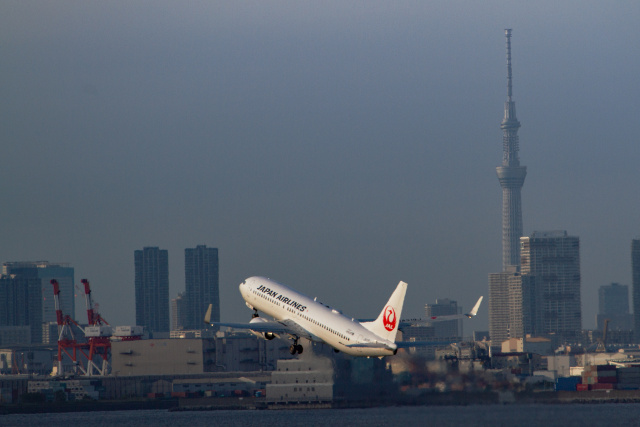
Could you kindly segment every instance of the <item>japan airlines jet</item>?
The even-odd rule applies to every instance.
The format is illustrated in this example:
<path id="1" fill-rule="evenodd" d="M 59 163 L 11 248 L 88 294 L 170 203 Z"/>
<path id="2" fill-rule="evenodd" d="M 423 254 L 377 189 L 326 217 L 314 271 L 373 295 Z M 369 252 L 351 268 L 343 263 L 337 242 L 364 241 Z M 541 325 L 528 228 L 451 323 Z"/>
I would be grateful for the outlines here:
<path id="1" fill-rule="evenodd" d="M 398 348 L 414 347 L 428 344 L 424 343 L 395 341 L 407 286 L 405 282 L 400 282 L 375 321 L 361 322 L 344 315 L 339 311 L 306 296 L 284 285 L 263 277 L 250 277 L 239 285 L 240 292 L 248 307 L 255 311 L 249 324 L 214 322 L 213 325 L 249 330 L 257 336 L 269 340 L 286 334 L 294 341 L 289 350 L 291 354 L 302 354 L 303 348 L 299 341 L 300 337 L 313 341 L 326 343 L 338 351 L 355 356 L 379 357 L 397 354 Z M 258 316 L 258 310 L 274 318 L 273 322 Z M 205 322 L 210 324 L 211 304 L 205 316 Z"/>

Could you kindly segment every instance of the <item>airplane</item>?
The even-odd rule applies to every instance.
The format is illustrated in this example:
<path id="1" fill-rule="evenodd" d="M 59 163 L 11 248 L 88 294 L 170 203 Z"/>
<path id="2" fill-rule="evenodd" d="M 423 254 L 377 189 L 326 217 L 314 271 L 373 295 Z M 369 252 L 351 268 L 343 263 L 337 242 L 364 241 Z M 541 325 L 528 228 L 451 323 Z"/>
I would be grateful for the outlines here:
<path id="1" fill-rule="evenodd" d="M 353 356 L 376 357 L 395 355 L 398 349 L 433 344 L 429 342 L 395 342 L 400 323 L 400 317 L 407 287 L 407 283 L 400 281 L 390 298 L 376 319 L 372 321 L 359 321 L 344 315 L 338 310 L 306 296 L 280 283 L 264 277 L 251 277 L 242 282 L 238 287 L 247 306 L 254 311 L 250 323 L 239 323 L 211 322 L 211 304 L 207 310 L 204 321 L 210 325 L 230 327 L 236 329 L 247 329 L 257 336 L 269 340 L 285 335 L 294 341 L 289 349 L 291 355 L 302 354 L 303 347 L 299 342 L 300 337 L 316 342 L 323 342 L 331 346 L 335 352 L 343 352 Z M 272 317 L 273 322 L 259 316 L 259 310 Z M 479 305 L 479 301 L 469 314 L 473 318 Z"/>

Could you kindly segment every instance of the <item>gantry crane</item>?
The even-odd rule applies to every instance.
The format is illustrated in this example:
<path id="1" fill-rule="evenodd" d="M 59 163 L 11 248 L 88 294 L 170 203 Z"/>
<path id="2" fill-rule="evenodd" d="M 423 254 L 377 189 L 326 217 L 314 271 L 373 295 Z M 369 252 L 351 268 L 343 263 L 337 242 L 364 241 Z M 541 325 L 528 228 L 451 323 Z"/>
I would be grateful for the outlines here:
<path id="1" fill-rule="evenodd" d="M 111 333 L 111 328 L 106 320 L 103 319 L 94 307 L 91 295 L 90 282 L 86 279 L 82 279 L 81 282 L 84 286 L 85 292 L 85 299 L 87 308 L 88 326 L 84 329 L 89 345 L 89 355 L 86 375 L 106 375 L 109 370 L 109 362 L 111 350 L 111 343 L 110 339 Z M 97 356 L 101 358 L 102 363 L 99 368 L 93 358 Z"/>
<path id="2" fill-rule="evenodd" d="M 86 374 L 86 370 L 82 363 L 78 358 L 78 352 L 89 361 L 89 355 L 84 351 L 90 348 L 88 343 L 78 343 L 72 329 L 72 325 L 76 325 L 78 328 L 82 328 L 68 314 L 64 315 L 61 308 L 59 295 L 60 289 L 57 280 L 53 279 L 49 282 L 53 285 L 54 291 L 54 300 L 56 312 L 56 317 L 58 328 L 58 358 L 57 375 L 63 375 L 63 353 L 67 355 L 72 361 L 76 372 L 79 370 L 82 374 Z"/>

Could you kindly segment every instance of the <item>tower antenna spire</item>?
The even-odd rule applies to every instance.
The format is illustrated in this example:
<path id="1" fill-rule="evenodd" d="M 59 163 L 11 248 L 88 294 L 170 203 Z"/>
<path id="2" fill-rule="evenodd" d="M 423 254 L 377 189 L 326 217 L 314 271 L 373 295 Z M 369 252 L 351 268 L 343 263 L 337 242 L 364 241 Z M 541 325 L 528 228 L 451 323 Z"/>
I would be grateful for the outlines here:
<path id="1" fill-rule="evenodd" d="M 511 51 L 511 35 L 512 29 L 505 29 L 506 41 L 507 65 L 507 89 L 508 101 L 512 101 L 512 74 Z"/>
<path id="2" fill-rule="evenodd" d="M 503 192 L 502 220 L 503 242 L 503 271 L 509 266 L 520 267 L 519 239 L 523 234 L 521 200 L 521 191 L 526 175 L 526 167 L 520 165 L 518 152 L 519 144 L 518 131 L 520 124 L 516 117 L 515 103 L 512 98 L 512 72 L 511 49 L 511 29 L 505 29 L 507 61 L 507 100 L 505 104 L 504 117 L 500 127 L 503 131 L 503 156 L 502 165 L 496 169 Z"/>

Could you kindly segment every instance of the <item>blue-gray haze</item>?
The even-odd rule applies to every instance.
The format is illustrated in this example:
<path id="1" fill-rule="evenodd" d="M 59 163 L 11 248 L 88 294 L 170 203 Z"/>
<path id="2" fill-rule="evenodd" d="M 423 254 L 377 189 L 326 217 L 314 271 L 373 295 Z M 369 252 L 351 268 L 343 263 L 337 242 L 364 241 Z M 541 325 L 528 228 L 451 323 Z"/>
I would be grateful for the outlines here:
<path id="1" fill-rule="evenodd" d="M 376 315 L 399 279 L 410 283 L 404 316 L 420 316 L 425 303 L 448 296 L 468 309 L 480 294 L 487 294 L 488 273 L 501 270 L 501 191 L 494 168 L 501 164 L 503 104 L 506 98 L 505 28 L 512 28 L 514 93 L 520 127 L 520 159 L 529 171 L 522 191 L 524 232 L 564 228 L 581 239 L 583 326 L 594 326 L 598 287 L 612 282 L 630 284 L 630 241 L 639 234 L 640 70 L 640 4 L 636 1 L 351 1 L 196 1 L 0 1 L 0 261 L 41 260 L 71 262 L 78 279 L 88 277 L 104 317 L 115 325 L 135 322 L 133 251 L 149 245 L 169 250 L 171 297 L 184 290 L 184 248 L 202 244 L 220 249 L 221 319 L 248 320 L 236 285 L 250 275 L 267 275 L 361 318 Z M 487 304 L 475 323 L 465 322 L 465 331 L 487 328 Z"/>

